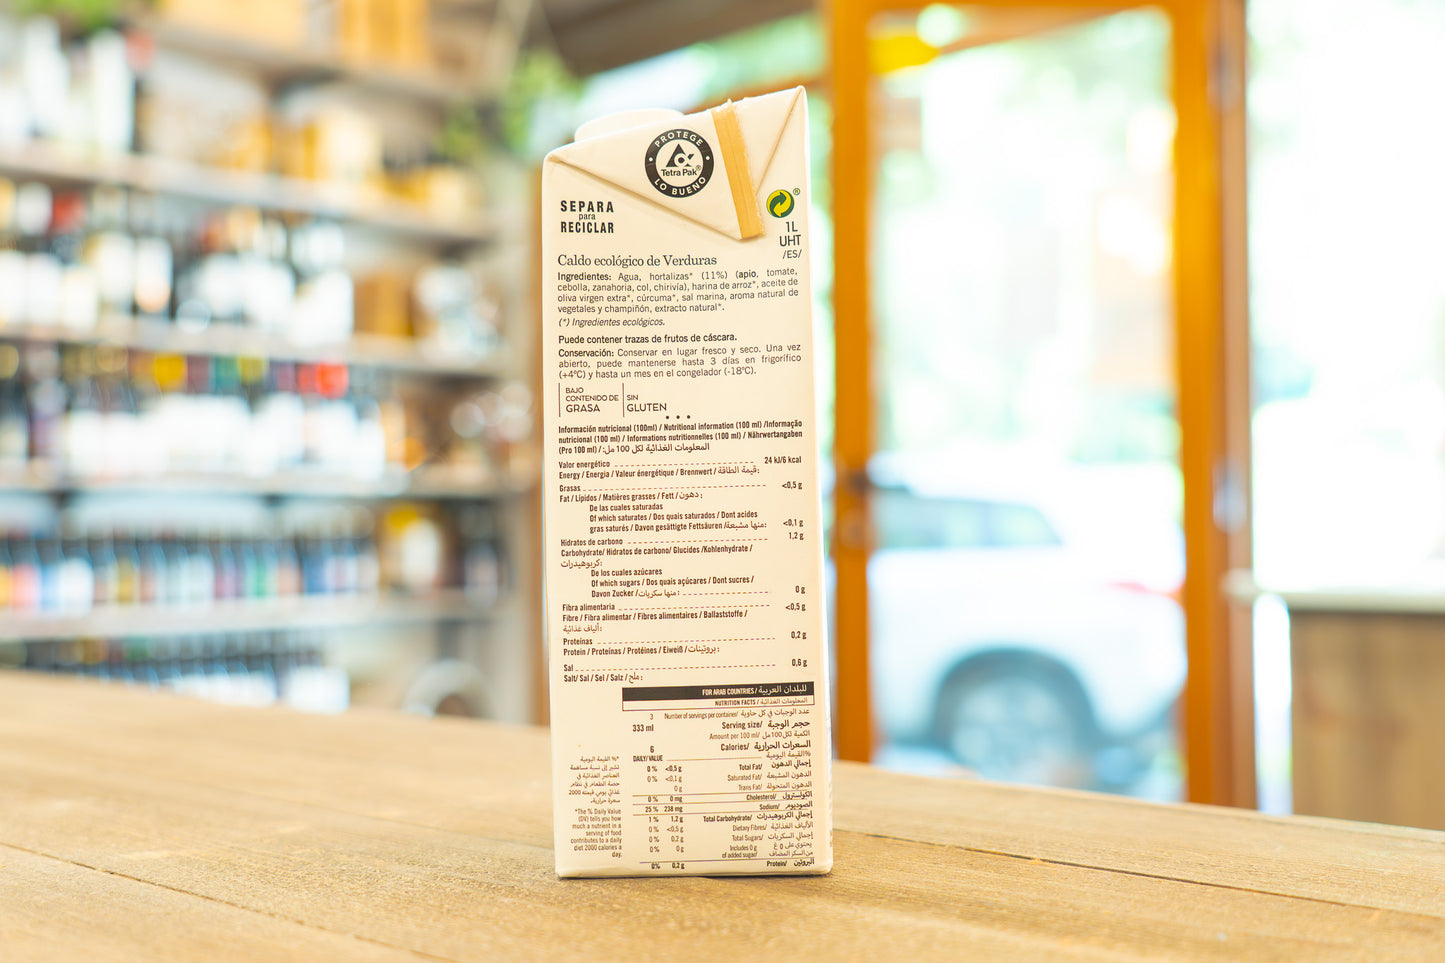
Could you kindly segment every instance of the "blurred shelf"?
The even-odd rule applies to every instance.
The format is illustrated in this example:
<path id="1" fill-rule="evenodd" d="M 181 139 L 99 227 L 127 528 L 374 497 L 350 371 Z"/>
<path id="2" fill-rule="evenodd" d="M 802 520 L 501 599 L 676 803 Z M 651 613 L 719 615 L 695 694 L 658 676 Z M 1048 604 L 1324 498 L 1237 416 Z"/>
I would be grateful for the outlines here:
<path id="1" fill-rule="evenodd" d="M 537 480 L 518 472 L 502 479 L 470 468 L 441 465 L 422 467 L 411 473 L 404 489 L 396 494 L 413 497 L 460 500 L 471 499 L 505 498 L 524 494 L 536 488 Z"/>
<path id="2" fill-rule="evenodd" d="M 466 218 L 443 216 L 413 205 L 370 197 L 364 189 L 344 184 L 308 181 L 268 174 L 209 167 L 182 160 L 137 154 L 96 157 L 73 154 L 43 142 L 0 148 L 0 175 L 66 184 L 111 184 L 144 191 L 191 198 L 223 205 L 245 205 L 269 210 L 325 217 L 430 243 L 455 246 L 483 244 L 494 239 L 497 231 L 484 217 Z"/>
<path id="3" fill-rule="evenodd" d="M 83 637 L 167 636 L 376 625 L 428 624 L 482 620 L 488 617 L 491 609 L 458 590 L 445 590 L 429 596 L 389 595 L 312 596 L 225 601 L 193 606 L 104 606 L 76 615 L 0 612 L 0 641 L 49 641 Z"/>
<path id="4" fill-rule="evenodd" d="M 372 480 L 300 471 L 258 476 L 221 472 L 168 472 L 160 475 L 113 477 L 75 477 L 44 465 L 32 464 L 22 468 L 0 467 L 0 491 L 61 494 L 104 493 L 200 494 L 387 499 L 407 497 L 435 499 L 480 500 L 503 498 L 523 493 L 532 487 L 528 482 L 516 479 L 499 479 L 493 475 L 446 466 L 424 467 L 412 472 L 398 471 Z"/>
<path id="5" fill-rule="evenodd" d="M 157 46 L 245 68 L 261 76 L 273 86 L 339 81 L 371 92 L 396 96 L 440 106 L 460 101 L 490 98 L 496 93 L 462 77 L 449 76 L 433 69 L 380 62 L 353 61 L 322 48 L 290 47 L 156 17 L 133 18 L 131 23 L 151 38 Z"/>
<path id="6" fill-rule="evenodd" d="M 0 326 L 0 339 L 67 344 L 103 344 L 167 354 L 256 357 L 305 362 L 331 362 L 417 374 L 471 378 L 495 378 L 507 370 L 507 358 L 499 352 L 482 355 L 449 351 L 428 342 L 374 335 L 354 335 L 346 341 L 309 343 L 295 341 L 280 334 L 261 331 L 241 325 L 218 324 L 196 332 L 180 331 L 170 322 L 150 321 L 119 315 L 104 318 L 94 329 L 78 329 L 61 326 L 24 325 Z"/>
<path id="7" fill-rule="evenodd" d="M 1291 612 L 1445 615 L 1445 565 L 1424 563 L 1406 576 L 1395 575 L 1389 582 L 1382 581 L 1373 584 L 1366 582 L 1272 582 L 1261 584 L 1255 581 L 1253 571 L 1235 568 L 1226 573 L 1223 586 L 1225 595 L 1238 605 L 1251 605 L 1265 597 L 1279 598 Z"/>

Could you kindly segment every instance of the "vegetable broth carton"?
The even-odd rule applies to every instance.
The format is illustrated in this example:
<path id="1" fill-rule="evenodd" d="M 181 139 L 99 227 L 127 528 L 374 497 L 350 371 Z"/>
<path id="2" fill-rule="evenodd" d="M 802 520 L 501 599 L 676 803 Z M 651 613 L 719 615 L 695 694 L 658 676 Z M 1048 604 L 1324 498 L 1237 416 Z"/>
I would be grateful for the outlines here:
<path id="1" fill-rule="evenodd" d="M 831 869 L 830 718 L 809 261 L 807 120 L 805 93 L 795 88 L 684 116 L 674 111 L 631 112 L 588 124 L 544 162 L 542 204 L 546 624 L 551 692 L 556 867 L 560 876 L 815 874 Z"/>

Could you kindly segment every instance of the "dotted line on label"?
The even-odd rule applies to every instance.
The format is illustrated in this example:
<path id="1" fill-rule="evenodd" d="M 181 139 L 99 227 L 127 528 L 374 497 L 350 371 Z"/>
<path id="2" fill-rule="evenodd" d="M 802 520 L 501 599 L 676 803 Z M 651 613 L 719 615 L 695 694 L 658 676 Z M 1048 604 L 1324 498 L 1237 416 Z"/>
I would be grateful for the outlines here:
<path id="1" fill-rule="evenodd" d="M 649 462 L 632 465 L 615 465 L 610 468 L 622 469 L 660 467 L 671 467 L 675 466 L 688 467 L 699 465 L 723 466 L 730 465 L 741 465 L 745 464 L 756 465 L 756 461 L 743 462 L 735 461 L 727 462 L 696 462 L 674 463 L 661 463 Z"/>
<path id="2" fill-rule="evenodd" d="M 696 599 L 703 596 L 770 596 L 770 591 L 762 590 L 764 591 L 683 591 L 683 596 L 687 596 L 691 599 Z"/>
<path id="3" fill-rule="evenodd" d="M 768 538 L 707 538 L 703 539 L 638 541 L 631 544 L 653 545 L 668 544 L 707 544 L 719 542 L 755 542 L 768 541 Z"/>
<path id="4" fill-rule="evenodd" d="M 572 494 L 600 494 L 615 491 L 673 491 L 690 490 L 696 488 L 735 488 L 768 487 L 762 484 L 736 484 L 734 485 L 686 485 L 678 487 L 660 488 L 652 486 L 629 488 L 605 489 L 581 491 Z"/>
<path id="5" fill-rule="evenodd" d="M 594 644 L 623 645 L 635 644 L 642 645 L 657 645 L 666 644 L 728 642 L 739 641 L 774 641 L 776 637 L 746 637 L 742 638 L 704 639 L 685 639 L 679 640 L 675 639 L 653 640 L 627 640 L 599 642 Z M 564 640 L 563 644 L 580 644 L 578 643 L 569 643 Z M 583 640 L 589 642 L 592 640 Z"/>
<path id="6" fill-rule="evenodd" d="M 777 667 L 778 663 L 768 664 L 739 664 L 694 666 L 690 665 L 682 666 L 615 667 L 610 665 L 598 671 L 616 672 L 627 671 L 655 671 L 705 669 L 721 669 L 767 667 Z"/>
<path id="7" fill-rule="evenodd" d="M 705 609 L 715 607 L 710 605 L 665 605 L 665 610 L 700 609 Z M 653 606 L 646 607 L 622 607 L 615 610 L 617 611 L 657 611 L 657 607 Z M 755 607 L 770 607 L 770 603 L 729 603 L 734 605 L 741 604 L 744 608 Z"/>

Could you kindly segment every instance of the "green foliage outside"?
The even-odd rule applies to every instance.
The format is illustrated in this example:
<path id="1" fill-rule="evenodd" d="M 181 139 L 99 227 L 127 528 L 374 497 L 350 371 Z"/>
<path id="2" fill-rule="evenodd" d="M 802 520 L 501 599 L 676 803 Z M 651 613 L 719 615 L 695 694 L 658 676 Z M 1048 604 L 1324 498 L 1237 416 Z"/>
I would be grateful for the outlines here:
<path id="1" fill-rule="evenodd" d="M 152 5 L 152 0 L 143 0 L 139 2 L 123 0 L 15 0 L 14 9 L 21 16 L 45 15 L 54 17 L 66 23 L 72 24 L 84 31 L 94 30 L 111 25 L 118 21 L 125 12 Z"/>

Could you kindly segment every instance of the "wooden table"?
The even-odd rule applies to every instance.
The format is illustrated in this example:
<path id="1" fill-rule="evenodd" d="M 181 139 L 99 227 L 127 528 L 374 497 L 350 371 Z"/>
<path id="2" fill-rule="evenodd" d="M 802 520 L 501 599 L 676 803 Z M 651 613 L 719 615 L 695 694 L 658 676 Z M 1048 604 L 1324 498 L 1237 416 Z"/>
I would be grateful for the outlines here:
<path id="1" fill-rule="evenodd" d="M 1156 805 L 1103 796 L 901 776 L 851 764 L 836 765 L 836 867 L 829 877 L 558 880 L 553 873 L 546 733 L 528 728 L 357 712 L 334 718 L 224 707 L 95 683 L 0 672 L 0 960 L 695 960 L 754 958 L 893 961 L 1168 958 L 1190 960 L 1445 959 L 1445 833 L 1308 818 L 1272 818 L 1230 809 Z"/>

